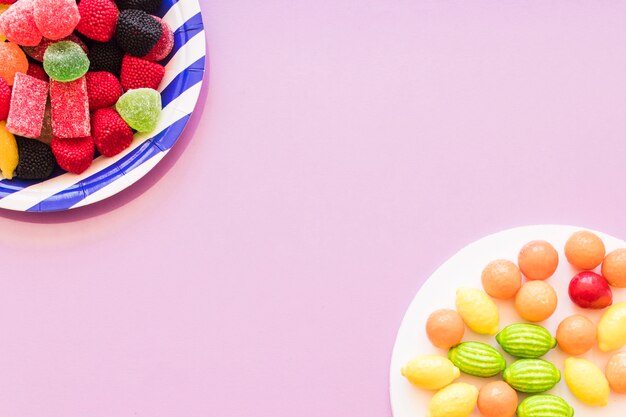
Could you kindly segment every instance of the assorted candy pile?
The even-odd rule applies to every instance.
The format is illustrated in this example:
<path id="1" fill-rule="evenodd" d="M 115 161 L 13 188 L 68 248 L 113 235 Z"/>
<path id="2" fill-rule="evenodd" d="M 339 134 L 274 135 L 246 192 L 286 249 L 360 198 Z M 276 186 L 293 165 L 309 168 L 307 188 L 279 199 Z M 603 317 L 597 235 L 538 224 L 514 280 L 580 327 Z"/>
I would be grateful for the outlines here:
<path id="1" fill-rule="evenodd" d="M 519 252 L 517 263 L 501 259 L 489 263 L 483 270 L 481 278 L 483 288 L 458 288 L 456 295 L 456 310 L 442 309 L 431 313 L 426 324 L 427 336 L 434 346 L 448 351 L 447 357 L 436 355 L 421 355 L 408 362 L 402 369 L 402 374 L 414 385 L 422 389 L 438 390 L 429 403 L 429 417 L 467 417 L 477 408 L 486 417 L 573 417 L 575 409 L 562 398 L 546 393 L 561 380 L 561 372 L 553 363 L 541 358 L 557 347 L 569 357 L 565 361 L 563 373 L 565 381 L 573 395 L 584 404 L 601 407 L 608 404 L 611 391 L 618 394 L 626 394 L 626 351 L 614 353 L 626 345 L 626 302 L 613 303 L 612 288 L 626 288 L 626 248 L 617 249 L 607 255 L 603 241 L 590 231 L 578 231 L 567 240 L 564 250 L 568 263 L 581 271 L 569 281 L 569 299 L 582 309 L 606 309 L 597 325 L 580 313 L 560 321 L 555 337 L 545 328 L 535 323 L 548 319 L 556 310 L 558 299 L 556 292 L 546 280 L 556 272 L 559 261 L 559 254 L 550 243 L 540 240 L 529 242 Z M 513 300 L 514 309 L 525 322 L 511 324 L 500 330 L 500 311 L 491 297 L 502 300 Z M 509 365 L 500 350 L 488 344 L 476 341 L 463 341 L 467 327 L 476 334 L 494 335 L 499 348 L 515 359 Z M 603 371 L 593 362 L 578 356 L 590 351 L 595 346 L 602 352 L 613 352 Z M 469 383 L 453 382 L 463 374 L 484 378 L 501 375 L 503 380 L 490 382 L 479 388 Z M 519 403 L 518 392 L 528 396 Z"/>
<path id="2" fill-rule="evenodd" d="M 149 132 L 155 129 L 162 107 L 160 94 L 157 90 L 165 74 L 165 67 L 159 63 L 171 53 L 174 45 L 174 35 L 167 23 L 152 14 L 161 6 L 161 0 L 69 0 L 0 0 L 0 170 L 5 178 L 44 179 L 51 175 L 57 165 L 65 171 L 79 174 L 88 169 L 97 153 L 109 157 L 119 154 L 131 145 L 134 132 Z"/>

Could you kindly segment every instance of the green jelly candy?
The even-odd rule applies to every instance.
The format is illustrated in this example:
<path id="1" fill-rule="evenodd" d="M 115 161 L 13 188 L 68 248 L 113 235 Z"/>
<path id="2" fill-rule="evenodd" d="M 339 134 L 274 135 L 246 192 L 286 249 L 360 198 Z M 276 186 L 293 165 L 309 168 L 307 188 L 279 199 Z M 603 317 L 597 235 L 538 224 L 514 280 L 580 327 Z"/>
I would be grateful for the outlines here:
<path id="1" fill-rule="evenodd" d="M 49 46 L 44 54 L 43 66 L 46 73 L 54 80 L 61 82 L 69 82 L 80 78 L 88 71 L 90 64 L 89 60 L 83 49 L 79 45 L 74 42 L 68 41 L 60 41 Z"/>
<path id="2" fill-rule="evenodd" d="M 133 129 L 139 132 L 149 132 L 155 129 L 161 110 L 161 97 L 158 91 L 148 88 L 142 88 L 128 91 L 120 97 L 116 105 L 116 110 L 125 122 Z"/>

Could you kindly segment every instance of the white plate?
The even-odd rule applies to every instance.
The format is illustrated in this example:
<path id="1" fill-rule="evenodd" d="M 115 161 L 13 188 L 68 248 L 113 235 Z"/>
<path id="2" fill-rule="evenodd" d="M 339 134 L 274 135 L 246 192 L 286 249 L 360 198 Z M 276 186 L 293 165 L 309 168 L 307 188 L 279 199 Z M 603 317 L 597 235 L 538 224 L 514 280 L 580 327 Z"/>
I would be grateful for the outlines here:
<path id="1" fill-rule="evenodd" d="M 557 310 L 551 318 L 541 324 L 554 334 L 559 323 L 563 318 L 573 314 L 583 314 L 597 323 L 603 311 L 586 310 L 577 307 L 569 299 L 567 291 L 570 280 L 578 271 L 571 267 L 565 258 L 563 248 L 566 241 L 573 232 L 585 228 L 570 226 L 544 225 L 512 229 L 488 236 L 464 248 L 443 264 L 423 285 L 411 303 L 401 324 L 393 351 L 390 370 L 390 398 L 394 417 L 426 417 L 429 401 L 434 392 L 412 387 L 400 372 L 402 366 L 413 357 L 422 354 L 440 354 L 445 356 L 447 352 L 432 346 L 425 333 L 425 322 L 432 311 L 443 308 L 454 308 L 456 287 L 481 287 L 481 271 L 489 261 L 500 258 L 509 259 L 517 263 L 517 255 L 521 247 L 530 240 L 542 239 L 552 243 L 559 253 L 560 261 L 557 271 L 547 282 L 554 286 L 559 298 Z M 575 410 L 576 417 L 624 417 L 626 413 L 626 396 L 612 393 L 607 407 L 599 408 L 586 406 L 573 396 L 562 378 L 561 382 L 548 393 L 563 397 Z M 496 300 L 501 316 L 500 322 L 501 328 L 509 324 L 523 321 L 516 313 L 511 300 L 503 301 Z M 596 348 L 580 357 L 591 360 L 603 370 L 612 353 L 602 353 Z M 604 240 L 607 252 L 626 245 L 624 241 L 600 232 L 595 232 Z M 563 371 L 563 362 L 568 357 L 557 348 L 544 357 Z M 497 347 L 495 337 L 476 334 L 467 329 L 463 340 L 481 341 Z M 502 379 L 498 377 L 485 379 L 463 375 L 458 381 L 468 382 L 480 387 L 490 381 Z M 614 302 L 626 301 L 626 291 L 622 289 L 613 289 Z M 504 354 L 508 364 L 513 361 L 512 357 Z M 476 409 L 472 416 L 481 416 Z"/>

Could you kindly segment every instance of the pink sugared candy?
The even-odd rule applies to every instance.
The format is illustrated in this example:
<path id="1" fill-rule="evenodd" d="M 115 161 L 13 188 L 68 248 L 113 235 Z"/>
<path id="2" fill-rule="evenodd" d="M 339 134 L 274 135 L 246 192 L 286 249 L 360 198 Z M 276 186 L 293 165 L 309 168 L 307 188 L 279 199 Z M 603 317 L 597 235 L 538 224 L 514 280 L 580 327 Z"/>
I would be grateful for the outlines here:
<path id="1" fill-rule="evenodd" d="M 70 35 L 76 27 L 80 19 L 78 8 L 75 0 L 34 0 L 34 20 L 37 27 L 43 36 L 52 40 L 57 40 Z"/>
<path id="2" fill-rule="evenodd" d="M 612 304 L 612 292 L 606 279 L 602 276 L 591 271 L 585 271 L 578 274 L 571 280 L 568 291 L 570 298 L 574 303 L 583 308 L 596 309 L 602 309 Z"/>
<path id="3" fill-rule="evenodd" d="M 9 40 L 23 46 L 35 46 L 41 41 L 42 35 L 35 23 L 34 14 L 34 6 L 35 0 L 20 0 L 0 15 L 0 32 Z"/>
<path id="4" fill-rule="evenodd" d="M 89 108 L 86 80 L 84 76 L 74 81 L 68 82 L 60 82 L 50 79 L 50 92 L 52 123 L 53 132 L 54 136 L 61 138 L 74 138 L 90 136 L 91 132 Z"/>
<path id="5" fill-rule="evenodd" d="M 16 73 L 15 76 L 9 113 L 6 126 L 9 131 L 14 134 L 30 138 L 36 138 L 40 136 L 41 132 L 48 93 L 48 83 L 23 73 Z"/>
<path id="6" fill-rule="evenodd" d="M 173 49 L 174 43 L 174 36 L 172 31 L 168 24 L 163 20 L 156 16 L 152 16 L 161 24 L 162 30 L 162 34 L 156 45 L 152 49 L 143 59 L 151 61 L 160 61 L 167 57 Z"/>

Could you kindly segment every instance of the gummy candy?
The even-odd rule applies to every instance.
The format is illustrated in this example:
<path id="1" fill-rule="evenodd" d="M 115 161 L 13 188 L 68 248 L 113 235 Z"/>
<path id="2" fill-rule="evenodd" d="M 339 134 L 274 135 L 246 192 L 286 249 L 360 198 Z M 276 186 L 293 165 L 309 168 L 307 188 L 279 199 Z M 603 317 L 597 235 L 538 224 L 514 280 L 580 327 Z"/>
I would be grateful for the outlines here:
<path id="1" fill-rule="evenodd" d="M 57 40 L 70 35 L 76 27 L 80 19 L 77 5 L 75 0 L 34 0 L 34 18 L 36 26 L 44 37 L 53 40 Z"/>
<path id="2" fill-rule="evenodd" d="M 149 132 L 155 129 L 161 110 L 161 97 L 157 90 L 146 88 L 131 90 L 120 97 L 116 105 L 116 109 L 125 122 L 132 128 L 140 132 Z"/>
<path id="3" fill-rule="evenodd" d="M 0 42 L 0 76 L 5 79 L 8 85 L 12 86 L 13 84 L 15 73 L 26 73 L 28 69 L 28 61 L 24 53 L 17 44 L 10 42 Z"/>
<path id="4" fill-rule="evenodd" d="M 35 24 L 34 13 L 34 0 L 20 0 L 0 15 L 0 32 L 9 40 L 23 46 L 35 46 L 41 41 L 42 35 Z"/>
<path id="5" fill-rule="evenodd" d="M 13 134 L 6 129 L 6 122 L 2 121 L 0 124 L 0 169 L 4 177 L 11 180 L 18 163 L 18 150 L 16 140 Z"/>
<path id="6" fill-rule="evenodd" d="M 5 4 L 0 4 L 0 14 L 1 14 L 8 9 L 9 5 Z M 0 32 L 0 42 L 2 42 L 6 41 L 6 39 Z"/>
<path id="7" fill-rule="evenodd" d="M 45 52 L 48 47 L 52 44 L 58 42 L 45 38 L 44 37 L 38 45 L 29 47 L 24 47 L 22 48 L 27 55 L 34 59 L 38 61 L 43 62 Z M 71 41 L 80 45 L 83 50 L 88 54 L 88 49 L 85 43 L 79 38 L 74 33 L 61 40 L 65 41 Z"/>
<path id="8" fill-rule="evenodd" d="M 136 10 L 131 9 L 123 10 L 119 15 L 115 36 L 118 44 L 126 53 L 139 57 L 144 56 L 152 50 L 162 36 L 162 28 L 160 23 L 152 16 L 141 10 Z"/>
<path id="9" fill-rule="evenodd" d="M 36 139 L 49 145 L 53 138 L 52 122 L 51 113 L 51 109 L 50 100 L 48 99 L 45 110 L 44 115 L 42 127 L 40 136 Z"/>
<path id="10" fill-rule="evenodd" d="M 18 151 L 18 164 L 15 170 L 15 177 L 24 179 L 35 180 L 48 178 L 53 172 L 56 162 L 50 146 L 36 140 L 28 139 L 17 136 L 16 139 Z"/>
<path id="11" fill-rule="evenodd" d="M 83 76 L 89 70 L 89 61 L 83 49 L 76 43 L 69 41 L 61 41 L 51 45 L 45 50 L 43 65 L 46 72 L 51 79 L 63 82 L 73 81 Z"/>
<path id="12" fill-rule="evenodd" d="M 147 55 L 143 58 L 150 61 L 160 61 L 164 59 L 169 55 L 173 48 L 174 44 L 174 36 L 172 31 L 168 24 L 163 20 L 158 17 L 153 16 L 160 24 L 162 28 L 162 35 L 158 42 Z"/>
<path id="13" fill-rule="evenodd" d="M 11 103 L 9 113 L 7 120 L 7 128 L 10 132 L 20 136 L 31 138 L 36 138 L 40 136 L 48 93 L 48 83 L 23 73 L 16 73 L 12 94 Z"/>
<path id="14" fill-rule="evenodd" d="M 74 81 L 68 82 L 60 82 L 50 79 L 50 95 L 53 133 L 55 137 L 63 138 L 74 138 L 90 136 L 91 132 L 90 121 L 89 106 L 86 81 L 85 76 Z"/>

